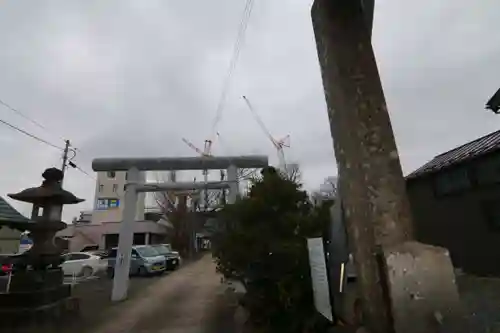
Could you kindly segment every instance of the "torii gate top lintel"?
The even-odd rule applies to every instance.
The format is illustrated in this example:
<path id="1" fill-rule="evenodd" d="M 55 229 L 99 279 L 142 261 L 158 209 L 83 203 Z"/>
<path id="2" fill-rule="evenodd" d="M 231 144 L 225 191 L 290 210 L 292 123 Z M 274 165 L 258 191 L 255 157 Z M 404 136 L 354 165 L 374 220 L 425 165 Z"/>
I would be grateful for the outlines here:
<path id="1" fill-rule="evenodd" d="M 92 165 L 93 170 L 97 172 L 112 171 L 128 171 L 128 180 L 124 197 L 123 220 L 120 230 L 117 259 L 114 269 L 115 274 L 113 283 L 112 300 L 119 301 L 126 298 L 128 286 L 128 278 L 130 271 L 130 261 L 133 238 L 134 223 L 136 215 L 137 197 L 137 192 L 149 192 L 175 190 L 187 190 L 205 188 L 213 188 L 220 189 L 229 188 L 228 203 L 235 203 L 238 193 L 238 185 L 237 168 L 264 168 L 268 166 L 268 157 L 264 155 L 250 155 L 244 156 L 204 157 L 149 158 L 102 158 L 94 159 Z M 197 183 L 193 182 L 139 183 L 139 171 L 184 170 L 208 170 L 210 169 L 227 169 L 227 181 Z"/>
<path id="2" fill-rule="evenodd" d="M 132 168 L 136 168 L 140 171 L 180 170 L 197 170 L 228 169 L 231 165 L 239 168 L 263 168 L 268 166 L 268 157 L 264 155 L 248 155 L 244 156 L 229 156 L 207 157 L 171 157 L 149 158 L 98 158 L 93 160 L 92 165 L 93 170 L 97 172 L 104 171 L 127 171 Z"/>

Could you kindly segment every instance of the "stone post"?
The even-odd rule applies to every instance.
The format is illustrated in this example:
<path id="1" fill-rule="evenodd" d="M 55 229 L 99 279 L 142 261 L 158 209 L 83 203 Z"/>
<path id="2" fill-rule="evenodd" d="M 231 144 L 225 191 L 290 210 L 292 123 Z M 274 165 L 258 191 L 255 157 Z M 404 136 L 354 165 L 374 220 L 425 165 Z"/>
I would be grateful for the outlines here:
<path id="1" fill-rule="evenodd" d="M 396 145 L 371 43 L 370 30 L 367 26 L 366 17 L 360 1 L 346 0 L 315 0 L 312 9 L 312 18 L 335 152 L 339 173 L 339 188 L 342 195 L 347 227 L 356 263 L 360 291 L 362 295 L 365 318 L 374 333 L 387 333 L 390 326 L 387 303 L 384 299 L 377 260 L 377 245 L 387 245 L 400 243 L 411 239 L 412 230 L 410 211 Z"/>
<path id="2" fill-rule="evenodd" d="M 466 331 L 461 321 L 461 308 L 453 275 L 453 268 L 447 250 L 412 242 L 412 225 L 410 209 L 396 145 L 371 42 L 371 21 L 373 7 L 372 0 L 315 0 L 312 9 L 312 17 L 332 135 L 339 172 L 339 187 L 342 198 L 351 250 L 354 254 L 366 325 L 372 333 L 402 333 L 441 332 L 445 322 L 450 323 L 450 332 Z"/>

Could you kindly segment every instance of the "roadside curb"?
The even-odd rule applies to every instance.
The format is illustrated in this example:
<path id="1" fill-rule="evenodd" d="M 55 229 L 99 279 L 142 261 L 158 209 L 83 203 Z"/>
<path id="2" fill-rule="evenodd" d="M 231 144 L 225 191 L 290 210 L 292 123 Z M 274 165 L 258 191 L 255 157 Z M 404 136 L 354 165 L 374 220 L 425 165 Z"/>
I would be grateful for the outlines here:
<path id="1" fill-rule="evenodd" d="M 235 329 L 236 333 L 246 333 L 248 330 L 247 326 L 247 322 L 249 317 L 248 311 L 245 309 L 240 305 L 238 305 L 235 311 L 234 315 L 234 319 Z"/>
<path id="2" fill-rule="evenodd" d="M 222 283 L 225 285 L 225 290 L 224 292 L 227 302 L 234 308 L 233 319 L 235 331 L 237 333 L 244 333 L 248 332 L 247 322 L 249 317 L 248 311 L 238 303 L 246 292 L 244 288 L 240 282 L 231 280 L 226 280 Z"/>

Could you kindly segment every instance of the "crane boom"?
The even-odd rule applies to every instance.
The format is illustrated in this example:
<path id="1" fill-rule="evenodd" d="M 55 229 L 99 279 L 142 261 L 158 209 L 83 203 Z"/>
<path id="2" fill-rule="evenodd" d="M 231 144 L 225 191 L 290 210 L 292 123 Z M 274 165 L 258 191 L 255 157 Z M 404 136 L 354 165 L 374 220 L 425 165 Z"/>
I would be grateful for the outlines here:
<path id="1" fill-rule="evenodd" d="M 282 171 L 287 172 L 287 168 L 286 163 L 284 152 L 284 147 L 288 147 L 290 146 L 287 142 L 289 135 L 278 141 L 273 137 L 255 110 L 252 106 L 249 100 L 246 96 L 242 96 L 252 114 L 257 122 L 261 128 L 271 141 L 277 150 L 278 157 L 279 161 L 279 166 Z"/>
<path id="2" fill-rule="evenodd" d="M 193 144 L 191 142 L 184 138 L 182 138 L 182 141 L 188 145 L 191 148 L 199 154 L 206 157 L 211 156 L 209 152 L 207 153 L 206 153 L 198 148 Z"/>
<path id="3" fill-rule="evenodd" d="M 184 138 L 181 140 L 203 157 L 211 157 L 211 151 L 212 141 L 210 140 L 205 140 L 205 144 L 203 152 L 202 150 L 198 148 L 188 140 Z M 209 193 L 208 189 L 204 189 L 203 191 L 204 193 L 204 197 L 203 195 L 205 207 L 207 204 L 208 206 L 208 193 Z M 204 178 L 204 182 L 207 183 L 208 181 L 208 170 L 204 170 L 202 171 Z"/>
<path id="4" fill-rule="evenodd" d="M 275 140 L 265 125 L 260 117 L 252 106 L 250 102 L 246 96 L 242 96 L 253 116 L 261 128 L 271 141 L 276 148 L 276 149 L 280 149 L 281 145 Z"/>

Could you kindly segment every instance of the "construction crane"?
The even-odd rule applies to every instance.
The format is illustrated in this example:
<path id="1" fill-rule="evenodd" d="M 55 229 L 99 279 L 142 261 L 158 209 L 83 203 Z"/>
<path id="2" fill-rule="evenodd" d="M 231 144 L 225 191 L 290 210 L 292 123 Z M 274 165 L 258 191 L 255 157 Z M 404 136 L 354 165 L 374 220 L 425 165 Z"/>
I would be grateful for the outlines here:
<path id="1" fill-rule="evenodd" d="M 202 150 L 198 148 L 188 140 L 184 138 L 182 138 L 182 141 L 199 154 L 204 157 L 208 157 L 212 156 L 210 150 L 211 143 L 209 146 L 208 142 L 210 142 L 210 140 L 206 140 L 205 143 L 205 148 L 202 152 Z M 209 148 L 207 150 L 207 144 Z"/>
<path id="2" fill-rule="evenodd" d="M 212 144 L 212 140 L 205 140 L 205 144 L 204 149 L 203 151 L 197 147 L 188 140 L 186 138 L 182 138 L 182 141 L 188 145 L 188 146 L 199 154 L 203 157 L 212 157 L 211 148 Z M 209 195 L 207 188 L 206 190 L 205 188 L 203 198 L 204 196 L 204 202 L 205 206 L 208 206 L 209 197 L 208 193 Z M 205 185 L 208 181 L 208 169 L 207 171 L 206 169 L 202 171 L 204 178 Z"/>
<path id="3" fill-rule="evenodd" d="M 212 140 L 205 140 L 205 148 L 203 151 L 197 147 L 188 140 L 186 138 L 182 138 L 182 141 L 188 145 L 192 149 L 202 156 L 208 158 L 213 157 L 211 150 L 211 146 Z M 245 180 L 249 179 L 252 175 L 254 171 L 250 171 L 250 172 L 239 169 L 238 172 L 238 180 Z M 208 195 L 208 191 L 206 189 L 204 192 L 204 199 L 207 204 L 209 200 Z M 225 177 L 224 171 L 220 169 L 220 180 L 223 181 Z M 222 190 L 220 199 L 225 202 L 225 192 L 226 191 Z M 204 172 L 205 180 L 204 178 L 205 183 L 208 182 L 208 172 Z M 220 135 L 217 131 L 216 136 L 220 141 Z"/>
<path id="4" fill-rule="evenodd" d="M 246 96 L 242 96 L 252 114 L 254 118 L 276 149 L 277 151 L 279 162 L 279 168 L 287 174 L 287 169 L 285 157 L 284 152 L 284 147 L 289 148 L 290 146 L 289 139 L 290 141 L 290 136 L 288 135 L 283 138 L 279 140 L 274 139 L 270 132 L 265 125 L 262 120 L 253 107 L 249 100 Z"/>

